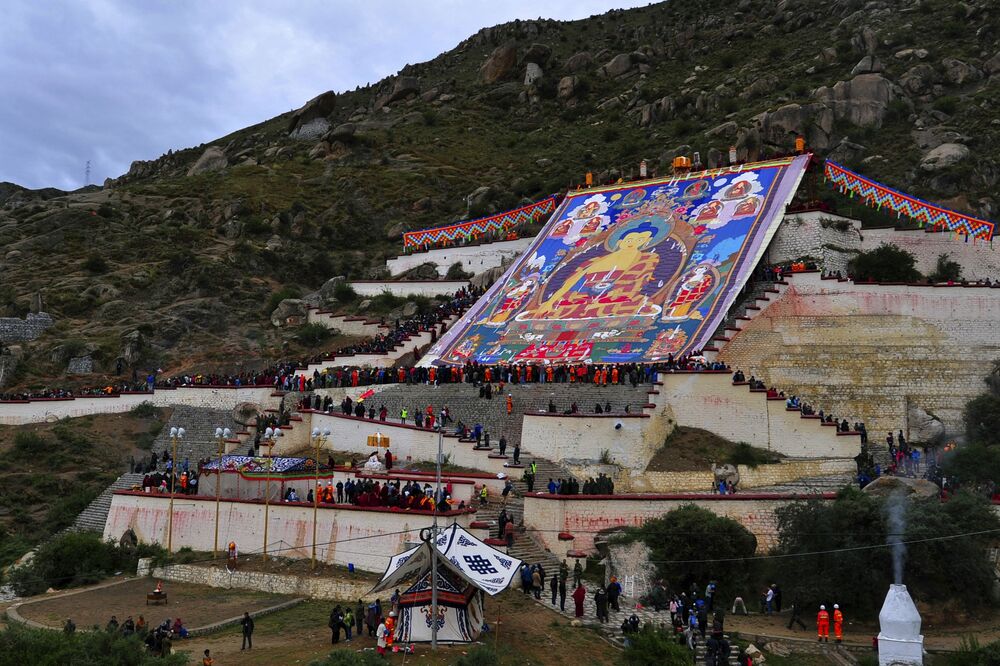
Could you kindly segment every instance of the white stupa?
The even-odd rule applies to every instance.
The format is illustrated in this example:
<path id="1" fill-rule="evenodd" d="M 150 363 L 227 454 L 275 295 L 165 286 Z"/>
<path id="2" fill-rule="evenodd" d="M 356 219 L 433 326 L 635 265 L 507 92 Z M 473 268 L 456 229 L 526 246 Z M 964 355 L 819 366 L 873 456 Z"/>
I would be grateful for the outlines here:
<path id="1" fill-rule="evenodd" d="M 879 666 L 923 666 L 923 637 L 920 633 L 921 627 L 921 619 L 916 607 L 905 586 L 901 584 L 892 584 L 889 589 L 879 615 L 880 631 L 878 638 Z"/>

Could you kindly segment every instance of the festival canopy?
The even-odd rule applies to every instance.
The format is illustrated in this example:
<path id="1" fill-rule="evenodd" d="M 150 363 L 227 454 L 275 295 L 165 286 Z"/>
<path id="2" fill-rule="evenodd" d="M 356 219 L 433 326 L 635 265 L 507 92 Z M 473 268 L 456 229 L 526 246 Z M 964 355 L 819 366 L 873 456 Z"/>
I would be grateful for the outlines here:
<path id="1" fill-rule="evenodd" d="M 916 221 L 920 227 L 929 226 L 936 230 L 947 230 L 968 238 L 992 241 L 995 225 L 991 222 L 932 204 L 869 179 L 834 162 L 827 160 L 824 167 L 824 175 L 828 182 L 843 194 L 853 197 L 857 196 L 869 206 L 880 209 L 884 206 L 897 213 L 897 216 L 906 216 Z"/>
<path id="2" fill-rule="evenodd" d="M 453 522 L 440 533 L 436 541 L 439 565 L 466 582 L 492 596 L 500 593 L 508 587 L 521 566 L 521 560 L 507 555 L 486 544 Z M 371 592 L 397 588 L 406 581 L 424 576 L 431 568 L 431 545 L 429 541 L 392 557 L 382 579 L 372 588 Z"/>
<path id="3" fill-rule="evenodd" d="M 520 225 L 533 222 L 553 212 L 560 197 L 553 195 L 542 200 L 516 209 L 477 219 L 461 222 L 451 225 L 403 233 L 404 249 L 413 250 L 423 247 L 436 245 L 443 242 L 453 242 L 459 240 L 469 240 L 492 233 L 506 232 Z"/>
<path id="4" fill-rule="evenodd" d="M 237 455 L 225 455 L 221 457 L 223 471 L 236 471 L 247 475 L 272 473 L 273 474 L 288 474 L 306 472 L 315 472 L 316 462 L 313 458 L 289 457 L 261 457 Z M 201 470 L 215 470 L 219 468 L 219 458 L 215 457 L 203 465 Z M 326 465 L 321 465 L 319 469 L 328 469 Z"/>
<path id="5" fill-rule="evenodd" d="M 711 339 L 767 248 L 806 169 L 810 154 L 569 193 L 527 250 L 488 291 L 421 359 L 421 365 L 460 365 L 472 360 L 484 363 L 600 363 L 653 362 L 701 349 Z"/>

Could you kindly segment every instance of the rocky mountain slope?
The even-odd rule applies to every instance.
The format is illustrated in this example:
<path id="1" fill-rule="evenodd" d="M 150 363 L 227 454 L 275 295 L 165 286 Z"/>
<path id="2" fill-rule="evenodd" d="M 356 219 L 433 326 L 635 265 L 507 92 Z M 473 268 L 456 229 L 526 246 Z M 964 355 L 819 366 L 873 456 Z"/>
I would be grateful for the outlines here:
<path id="1" fill-rule="evenodd" d="M 28 195 L 19 187 L 0 186 L 0 315 L 24 316 L 33 300 L 56 320 L 37 340 L 19 342 L 24 360 L 7 384 L 39 383 L 30 376 L 57 376 L 74 353 L 90 352 L 99 372 L 111 369 L 120 355 L 142 367 L 178 369 L 234 357 L 251 361 L 288 354 L 287 332 L 272 328 L 268 316 L 279 297 L 313 291 L 333 276 L 373 277 L 398 249 L 400 232 L 503 209 L 575 185 L 591 169 L 600 181 L 637 175 L 640 159 L 662 174 L 675 154 L 697 151 L 711 165 L 734 144 L 743 160 L 789 150 L 800 132 L 812 149 L 904 190 L 986 216 L 996 215 L 1000 122 L 994 111 L 1000 89 L 1000 8 L 988 0 L 832 0 L 741 0 L 710 5 L 669 2 L 573 22 L 521 21 L 484 29 L 432 61 L 406 66 L 395 76 L 355 91 L 323 93 L 300 108 L 204 145 L 168 153 L 157 160 L 133 163 L 128 173 L 93 191 Z M 324 304 L 337 307 L 328 288 Z"/>

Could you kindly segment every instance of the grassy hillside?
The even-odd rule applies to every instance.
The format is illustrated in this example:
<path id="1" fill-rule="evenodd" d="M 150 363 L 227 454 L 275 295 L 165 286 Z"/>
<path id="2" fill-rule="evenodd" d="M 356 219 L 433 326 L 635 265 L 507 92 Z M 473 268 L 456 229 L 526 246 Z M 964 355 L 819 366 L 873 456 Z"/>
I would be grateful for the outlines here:
<path id="1" fill-rule="evenodd" d="M 0 193 L 0 314 L 22 315 L 38 290 L 58 324 L 24 350 L 26 359 L 13 384 L 28 385 L 56 381 L 65 366 L 65 345 L 92 352 L 101 370 L 112 369 L 124 336 L 138 329 L 145 341 L 137 364 L 172 371 L 215 363 L 252 365 L 296 351 L 290 332 L 272 328 L 267 316 L 281 297 L 312 292 L 332 276 L 375 278 L 387 257 L 398 253 L 400 232 L 508 208 L 575 185 L 591 169 L 599 181 L 636 176 L 641 158 L 662 175 L 675 153 L 699 151 L 704 160 L 735 145 L 744 159 L 790 150 L 796 133 L 804 133 L 813 149 L 899 188 L 984 215 L 994 214 L 1000 124 L 993 113 L 998 95 L 1000 17 L 991 3 L 907 0 L 897 2 L 740 0 L 711 6 L 672 2 L 570 22 L 523 21 L 485 29 L 430 62 L 404 67 L 396 77 L 325 100 L 319 113 L 304 108 L 302 118 L 320 118 L 320 130 L 308 139 L 289 136 L 293 114 L 285 114 L 213 141 L 224 153 L 227 167 L 186 175 L 208 146 L 180 150 L 134 168 L 101 191 L 27 200 Z M 941 144 L 959 146 L 945 162 L 922 161 Z M 330 308 L 356 307 L 325 298 Z M 541 77 L 526 86 L 525 75 L 539 73 Z"/>

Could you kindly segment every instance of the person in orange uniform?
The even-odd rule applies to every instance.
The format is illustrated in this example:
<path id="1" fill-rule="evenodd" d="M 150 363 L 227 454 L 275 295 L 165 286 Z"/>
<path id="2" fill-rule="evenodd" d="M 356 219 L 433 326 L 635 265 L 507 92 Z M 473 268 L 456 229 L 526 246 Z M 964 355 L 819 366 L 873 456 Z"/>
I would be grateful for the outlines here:
<path id="1" fill-rule="evenodd" d="M 826 609 L 825 605 L 821 605 L 817 617 L 817 623 L 818 641 L 821 642 L 825 641 L 828 642 L 829 634 L 829 614 Z"/>
<path id="2" fill-rule="evenodd" d="M 512 395 L 508 394 L 506 401 L 506 409 L 507 415 L 511 415 L 513 411 L 513 402 Z"/>
<path id="3" fill-rule="evenodd" d="M 837 643 L 841 643 L 843 634 L 842 628 L 843 622 L 843 615 L 838 604 L 834 604 L 833 621 L 835 639 Z"/>
<path id="4" fill-rule="evenodd" d="M 387 647 L 391 650 L 394 642 L 394 632 L 396 621 L 396 615 L 395 611 L 390 611 L 389 617 L 384 620 L 385 625 L 388 632 L 386 638 Z"/>

